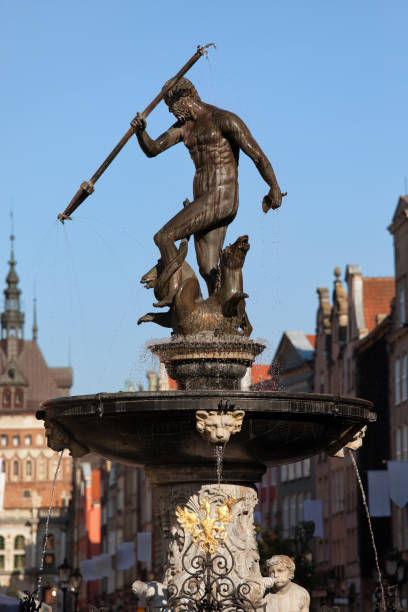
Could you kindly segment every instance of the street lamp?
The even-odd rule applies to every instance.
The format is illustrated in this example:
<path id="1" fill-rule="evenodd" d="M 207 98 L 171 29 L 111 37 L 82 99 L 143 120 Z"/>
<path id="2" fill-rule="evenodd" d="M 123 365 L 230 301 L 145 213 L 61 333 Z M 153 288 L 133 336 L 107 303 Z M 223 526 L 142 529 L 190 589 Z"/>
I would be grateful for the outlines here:
<path id="1" fill-rule="evenodd" d="M 383 562 L 385 573 L 386 583 L 384 587 L 386 603 L 387 603 L 387 609 L 394 610 L 399 610 L 400 608 L 399 592 L 405 577 L 405 563 L 399 550 L 394 548 L 385 555 Z"/>
<path id="2" fill-rule="evenodd" d="M 58 570 L 59 581 L 60 587 L 63 593 L 63 603 L 62 612 L 66 612 L 66 594 L 72 572 L 72 567 L 67 563 L 67 559 L 65 558 L 63 563 L 57 568 Z"/>
<path id="3" fill-rule="evenodd" d="M 70 587 L 74 594 L 74 612 L 77 612 L 78 606 L 78 600 L 80 589 L 82 582 L 82 576 L 78 568 L 76 568 L 72 574 L 70 578 Z"/>

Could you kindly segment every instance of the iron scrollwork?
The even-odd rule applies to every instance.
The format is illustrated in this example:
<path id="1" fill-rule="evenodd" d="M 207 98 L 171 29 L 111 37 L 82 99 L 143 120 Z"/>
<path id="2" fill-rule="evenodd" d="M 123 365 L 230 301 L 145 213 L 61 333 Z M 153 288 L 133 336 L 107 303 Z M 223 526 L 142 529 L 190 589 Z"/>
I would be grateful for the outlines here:
<path id="1" fill-rule="evenodd" d="M 236 586 L 230 576 L 234 567 L 234 559 L 232 554 L 225 543 L 221 544 L 222 551 L 212 555 L 209 551 L 196 555 L 191 558 L 189 553 L 195 544 L 191 543 L 184 553 L 182 559 L 183 569 L 188 575 L 179 588 L 175 583 L 168 584 L 168 606 L 160 609 L 175 612 L 265 612 L 267 604 L 255 605 L 251 600 L 251 583 L 242 583 Z"/>
<path id="2" fill-rule="evenodd" d="M 28 591 L 24 591 L 24 598 L 20 599 L 19 610 L 21 612 L 39 612 L 42 604 L 41 599 L 39 600 L 36 599 L 37 589 L 32 593 Z"/>

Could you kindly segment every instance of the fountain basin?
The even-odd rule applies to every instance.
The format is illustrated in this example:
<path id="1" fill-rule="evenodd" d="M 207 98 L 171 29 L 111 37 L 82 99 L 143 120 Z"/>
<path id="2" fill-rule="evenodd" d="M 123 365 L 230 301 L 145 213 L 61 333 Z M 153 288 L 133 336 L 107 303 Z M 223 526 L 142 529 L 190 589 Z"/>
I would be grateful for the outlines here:
<path id="1" fill-rule="evenodd" d="M 366 400 L 317 394 L 264 391 L 173 391 L 100 394 L 59 398 L 45 401 L 36 417 L 45 420 L 46 430 L 55 427 L 66 436 L 64 446 L 72 449 L 76 445 L 83 449 L 82 454 L 90 452 L 112 460 L 139 466 L 166 466 L 175 472 L 188 466 L 211 465 L 212 474 L 214 470 L 213 448 L 196 432 L 196 410 L 217 411 L 228 399 L 230 403 L 228 410 L 245 410 L 245 415 L 241 431 L 231 437 L 225 449 L 224 465 L 238 473 L 246 464 L 258 465 L 261 471 L 266 467 L 298 461 L 324 451 L 335 452 L 351 440 L 357 431 L 376 418 L 372 404 Z M 52 435 L 48 443 L 56 450 L 60 450 L 52 445 Z"/>

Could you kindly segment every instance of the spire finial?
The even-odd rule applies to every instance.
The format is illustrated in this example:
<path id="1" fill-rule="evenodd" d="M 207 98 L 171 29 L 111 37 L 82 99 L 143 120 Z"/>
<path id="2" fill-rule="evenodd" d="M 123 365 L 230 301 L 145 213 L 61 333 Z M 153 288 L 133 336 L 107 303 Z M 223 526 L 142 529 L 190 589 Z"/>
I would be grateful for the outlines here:
<path id="1" fill-rule="evenodd" d="M 38 330 L 37 319 L 37 301 L 36 296 L 34 296 L 33 303 L 33 320 L 32 333 L 32 337 L 33 341 L 37 341 Z"/>
<path id="2" fill-rule="evenodd" d="M 339 281 L 341 276 L 341 268 L 338 266 L 336 266 L 335 270 L 334 268 L 334 272 L 335 280 L 338 281 Z"/>
<path id="3" fill-rule="evenodd" d="M 14 216 L 13 209 L 11 209 L 10 214 L 10 222 L 11 232 L 10 236 L 11 248 L 10 263 L 15 263 L 14 256 Z"/>

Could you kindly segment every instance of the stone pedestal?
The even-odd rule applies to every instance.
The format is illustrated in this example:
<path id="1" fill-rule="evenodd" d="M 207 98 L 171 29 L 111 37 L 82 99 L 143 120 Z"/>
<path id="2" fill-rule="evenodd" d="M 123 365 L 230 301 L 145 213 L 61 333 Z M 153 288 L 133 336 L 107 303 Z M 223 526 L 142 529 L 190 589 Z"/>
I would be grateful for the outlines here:
<path id="1" fill-rule="evenodd" d="M 159 519 L 160 526 L 167 546 L 163 584 L 167 588 L 169 609 L 173 612 L 189 609 L 187 604 L 193 605 L 205 600 L 222 603 L 222 609 L 263 609 L 264 580 L 261 576 L 253 515 L 257 500 L 256 488 L 249 484 L 222 483 L 212 482 L 205 484 L 200 480 L 210 475 L 197 473 L 197 481 L 188 481 L 193 475 L 188 469 L 184 474 L 184 483 L 182 473 L 175 474 L 173 469 L 147 468 L 148 475 L 154 486 L 154 510 Z M 259 471 L 255 465 L 251 475 L 254 479 L 259 477 Z M 246 477 L 250 477 L 250 465 Z"/>

